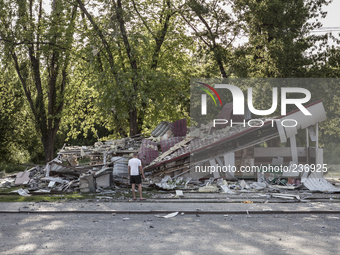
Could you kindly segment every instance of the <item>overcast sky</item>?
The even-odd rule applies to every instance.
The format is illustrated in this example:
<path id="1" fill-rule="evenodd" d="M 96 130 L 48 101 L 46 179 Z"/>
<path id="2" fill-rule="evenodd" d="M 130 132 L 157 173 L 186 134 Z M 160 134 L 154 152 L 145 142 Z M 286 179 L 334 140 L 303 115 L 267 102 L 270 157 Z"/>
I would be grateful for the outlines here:
<path id="1" fill-rule="evenodd" d="M 339 13 L 340 7 L 340 0 L 332 0 L 334 1 L 323 9 L 328 12 L 326 18 L 322 20 L 323 26 L 324 27 L 339 27 L 340 29 L 340 17 Z M 46 11 L 49 12 L 50 10 L 50 6 L 51 0 L 44 0 L 43 3 Z"/>
<path id="2" fill-rule="evenodd" d="M 322 25 L 323 23 L 323 28 L 317 30 L 315 33 L 320 34 L 328 32 L 331 32 L 338 37 L 340 37 L 339 35 L 340 31 L 340 16 L 339 12 L 340 8 L 340 0 L 332 0 L 334 1 L 327 6 L 323 9 L 328 12 L 326 18 L 321 20 Z M 51 3 L 51 0 L 43 0 L 43 2 L 44 8 L 47 13 L 49 13 L 51 9 L 50 7 Z M 243 38 L 240 38 L 239 42 L 242 44 L 247 39 Z M 331 42 L 329 42 L 333 45 L 335 43 Z"/>
<path id="3" fill-rule="evenodd" d="M 339 14 L 340 6 L 340 1 L 338 0 L 333 0 L 333 2 L 329 5 L 324 8 L 324 10 L 328 12 L 326 18 L 322 21 L 323 25 L 323 27 L 339 27 L 340 29 L 340 18 Z"/>

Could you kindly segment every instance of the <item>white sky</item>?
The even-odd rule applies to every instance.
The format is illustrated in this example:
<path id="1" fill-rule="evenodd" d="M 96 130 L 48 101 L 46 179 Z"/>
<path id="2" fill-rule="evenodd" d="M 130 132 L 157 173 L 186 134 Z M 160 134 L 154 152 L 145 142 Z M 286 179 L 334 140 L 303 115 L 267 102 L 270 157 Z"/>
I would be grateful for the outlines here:
<path id="1" fill-rule="evenodd" d="M 324 7 L 324 11 L 327 11 L 327 15 L 326 18 L 322 19 L 321 22 L 323 25 L 323 27 L 315 31 L 316 34 L 322 34 L 328 32 L 332 32 L 333 35 L 338 37 L 339 39 L 340 27 L 340 17 L 339 13 L 340 7 L 340 0 L 333 0 L 333 2 L 329 4 L 330 5 Z M 52 0 L 43 0 L 43 4 L 44 8 L 47 13 L 50 13 L 51 9 L 51 4 Z M 247 39 L 243 38 L 240 38 L 234 43 L 238 44 L 239 43 L 243 44 Z M 332 42 L 328 42 L 332 45 L 335 44 Z"/>
<path id="2" fill-rule="evenodd" d="M 340 1 L 338 0 L 332 0 L 334 1 L 323 9 L 328 12 L 326 18 L 321 21 L 323 23 L 323 27 L 339 27 L 340 29 L 340 19 L 339 15 L 340 5 Z"/>
<path id="3" fill-rule="evenodd" d="M 321 21 L 323 23 L 323 27 L 339 27 L 340 29 L 340 19 L 339 15 L 340 5 L 340 0 L 332 0 L 334 1 L 327 6 L 323 9 L 328 12 L 326 18 Z M 50 6 L 52 1 L 50 0 L 43 0 L 43 3 L 45 11 L 50 12 Z"/>

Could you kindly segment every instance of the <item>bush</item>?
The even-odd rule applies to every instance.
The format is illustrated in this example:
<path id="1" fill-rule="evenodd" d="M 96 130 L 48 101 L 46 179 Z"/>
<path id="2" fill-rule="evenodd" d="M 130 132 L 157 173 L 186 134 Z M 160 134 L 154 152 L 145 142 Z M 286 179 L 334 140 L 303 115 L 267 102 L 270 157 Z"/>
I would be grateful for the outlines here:
<path id="1" fill-rule="evenodd" d="M 2 163 L 0 163 L 0 172 L 3 171 L 7 174 L 22 172 L 27 168 L 26 166 L 10 164 Z"/>

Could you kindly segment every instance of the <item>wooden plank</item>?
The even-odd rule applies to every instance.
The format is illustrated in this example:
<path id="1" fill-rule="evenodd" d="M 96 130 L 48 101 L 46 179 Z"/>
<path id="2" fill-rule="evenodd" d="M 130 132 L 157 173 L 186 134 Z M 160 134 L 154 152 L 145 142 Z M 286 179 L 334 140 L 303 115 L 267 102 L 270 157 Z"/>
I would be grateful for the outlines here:
<path id="1" fill-rule="evenodd" d="M 159 172 L 155 174 L 154 175 L 154 176 L 158 176 L 160 175 L 169 173 L 183 169 L 188 169 L 190 168 L 190 164 L 186 164 L 188 165 L 180 166 L 179 166 L 175 168 L 164 170 L 166 171 Z"/>
<path id="2" fill-rule="evenodd" d="M 60 165 L 61 166 L 72 170 L 75 171 L 83 173 L 89 171 L 87 170 L 77 168 L 62 164 L 63 163 L 56 162 L 54 160 L 52 164 Z M 59 172 L 61 171 L 56 171 Z"/>
<path id="3" fill-rule="evenodd" d="M 139 152 L 139 148 L 138 150 L 119 150 L 115 151 L 115 154 L 130 153 L 132 153 Z"/>
<path id="4" fill-rule="evenodd" d="M 159 162 L 163 161 L 163 159 L 167 156 L 171 154 L 175 151 L 181 147 L 182 147 L 188 143 L 195 138 L 185 138 L 185 139 L 181 141 L 182 142 L 176 144 L 167 151 L 165 152 L 154 160 L 154 161 L 149 164 L 151 165 L 146 166 L 145 169 L 146 170 L 150 168 L 155 164 L 159 163 Z"/>

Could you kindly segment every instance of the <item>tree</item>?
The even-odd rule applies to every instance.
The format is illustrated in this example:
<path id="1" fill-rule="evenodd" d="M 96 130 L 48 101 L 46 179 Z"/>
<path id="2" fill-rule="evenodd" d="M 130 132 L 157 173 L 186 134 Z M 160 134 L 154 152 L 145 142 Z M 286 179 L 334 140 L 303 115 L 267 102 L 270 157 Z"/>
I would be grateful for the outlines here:
<path id="1" fill-rule="evenodd" d="M 232 14 L 227 12 L 226 7 L 227 1 L 217 0 L 209 1 L 207 2 L 203 0 L 190 0 L 186 2 L 188 7 L 191 12 L 181 12 L 181 16 L 187 24 L 192 30 L 194 35 L 199 39 L 201 47 L 200 48 L 201 57 L 211 55 L 215 62 L 222 78 L 227 78 L 231 76 L 234 71 L 232 67 L 231 62 L 235 61 L 233 55 L 235 39 L 239 36 L 241 31 L 239 23 L 235 19 Z"/>
<path id="2" fill-rule="evenodd" d="M 233 10 L 242 24 L 245 34 L 248 35 L 248 42 L 235 52 L 236 57 L 241 60 L 235 68 L 239 77 L 271 77 L 276 78 L 301 77 L 308 77 L 308 71 L 313 63 L 315 56 L 321 52 L 316 50 L 318 44 L 324 48 L 327 39 L 327 35 L 316 35 L 311 33 L 314 29 L 318 28 L 322 25 L 320 19 L 326 17 L 326 12 L 322 12 L 322 7 L 331 1 L 325 0 L 320 0 L 316 1 L 312 0 L 290 0 L 286 1 L 272 0 L 247 0 L 233 1 Z"/>
<path id="3" fill-rule="evenodd" d="M 244 0 L 240 1 L 232 1 L 234 11 L 244 25 L 244 31 L 250 40 L 234 53 L 241 61 L 235 69 L 238 77 L 285 78 L 338 78 L 340 74 L 339 64 L 340 60 L 339 47 L 329 46 L 329 42 L 333 39 L 336 45 L 340 44 L 338 40 L 330 34 L 316 34 L 312 31 L 322 26 L 320 20 L 328 14 L 322 10 L 323 6 L 328 4 L 332 1 L 324 0 L 315 1 L 291 0 L 287 1 L 251 0 Z M 295 86 L 304 87 L 310 90 L 312 97 L 311 101 L 322 100 L 328 119 L 319 126 L 323 144 L 327 141 L 337 141 L 339 137 L 338 84 L 337 80 L 317 80 L 306 84 L 303 79 L 299 84 L 291 84 L 286 79 L 276 86 L 280 86 L 284 83 L 284 87 Z M 255 89 L 258 93 L 253 96 L 257 109 L 261 109 L 268 102 L 272 101 L 271 86 L 267 86 L 264 82 Z"/>
<path id="4" fill-rule="evenodd" d="M 64 1 L 52 1 L 51 13 L 43 9 L 43 1 L 25 0 L 8 1 L 0 0 L 0 42 L 6 55 L 11 58 L 34 119 L 35 128 L 39 133 L 44 148 L 45 158 L 46 162 L 52 160 L 54 156 L 54 141 L 61 121 L 64 102 L 64 92 L 68 82 L 69 66 L 71 55 L 75 24 L 77 13 L 77 6 L 71 3 Z"/>
<path id="5" fill-rule="evenodd" d="M 29 117 L 26 110 L 20 85 L 20 83 L 17 79 L 13 79 L 12 75 L 15 70 L 10 64 L 0 68 L 0 145 L 0 162 L 12 163 L 16 163 L 22 160 L 28 160 L 29 156 L 26 145 L 28 144 L 29 139 L 32 134 L 30 127 L 30 123 L 25 122 Z M 34 144 L 33 138 L 30 145 Z"/>
<path id="6" fill-rule="evenodd" d="M 88 31 L 86 35 L 89 42 L 86 46 L 86 58 L 90 60 L 91 67 L 96 70 L 97 78 L 93 81 L 96 85 L 106 109 L 112 111 L 117 132 L 120 136 L 124 136 L 128 133 L 132 136 L 141 132 L 143 128 L 151 127 L 150 122 L 145 124 L 145 120 L 160 114 L 160 110 L 167 110 L 167 116 L 178 116 L 177 111 L 181 113 L 188 110 L 182 103 L 187 101 L 189 96 L 188 89 L 184 85 L 189 83 L 188 76 L 184 77 L 186 73 L 185 61 L 187 54 L 183 45 L 188 45 L 188 40 L 183 34 L 183 27 L 175 23 L 178 21 L 176 8 L 178 4 L 172 1 L 136 1 L 128 2 L 119 0 L 105 1 L 92 1 L 86 4 L 81 0 L 76 0 L 88 22 L 83 21 L 84 31 Z M 93 6 L 100 16 L 91 14 L 89 10 Z M 127 133 L 125 125 L 129 126 Z M 175 100 L 179 103 L 174 105 Z M 92 30 L 87 29 L 92 26 Z"/>

